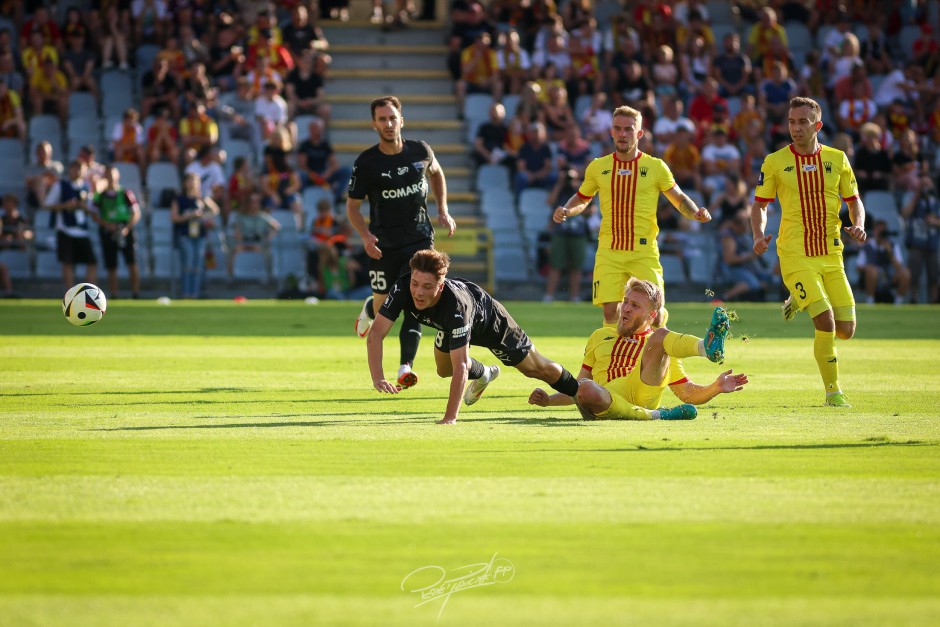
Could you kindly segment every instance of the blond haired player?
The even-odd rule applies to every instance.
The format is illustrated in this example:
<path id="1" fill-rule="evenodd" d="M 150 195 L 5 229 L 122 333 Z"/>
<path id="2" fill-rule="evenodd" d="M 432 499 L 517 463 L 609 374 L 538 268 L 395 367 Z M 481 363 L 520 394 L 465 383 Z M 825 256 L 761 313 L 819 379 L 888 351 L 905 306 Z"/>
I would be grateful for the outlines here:
<path id="1" fill-rule="evenodd" d="M 543 406 L 552 406 L 576 404 L 585 419 L 672 420 L 694 419 L 698 414 L 695 405 L 707 402 L 719 394 L 740 391 L 748 382 L 745 374 L 734 375 L 731 370 L 724 372 L 709 386 L 698 386 L 686 378 L 680 359 L 701 356 L 717 363 L 723 361 L 724 340 L 730 328 L 727 312 L 720 307 L 715 309 L 705 339 L 670 331 L 664 327 L 653 329 L 652 324 L 664 303 L 662 290 L 656 284 L 635 278 L 630 279 L 625 288 L 616 330 L 605 326 L 593 332 L 586 346 L 584 360 L 578 377 L 580 384 L 574 398 L 560 393 L 550 395 L 542 389 L 533 390 L 528 403 Z M 668 386 L 683 403 L 673 408 L 660 407 L 664 390 Z"/>
<path id="2" fill-rule="evenodd" d="M 643 136 L 641 112 L 623 105 L 614 111 L 610 133 L 615 145 L 615 152 L 593 160 L 588 166 L 581 187 L 565 204 L 554 211 L 553 219 L 557 224 L 584 211 L 596 193 L 600 196 L 602 220 L 595 263 L 592 299 L 594 305 L 603 306 L 604 323 L 613 327 L 617 320 L 617 309 L 623 294 L 623 286 L 628 278 L 635 277 L 653 282 L 663 291 L 664 285 L 657 240 L 659 230 L 656 216 L 659 193 L 663 193 L 678 211 L 690 220 L 708 222 L 711 218 L 707 209 L 698 207 L 679 187 L 667 165 L 661 160 L 638 150 L 638 142 Z"/>
<path id="3" fill-rule="evenodd" d="M 854 297 L 844 269 L 839 212 L 843 201 L 847 203 L 852 226 L 843 228 L 849 237 L 861 243 L 867 238 L 864 228 L 865 212 L 857 187 L 856 178 L 844 152 L 819 143 L 817 135 L 822 126 L 820 105 L 812 99 L 799 97 L 790 101 L 788 123 L 792 141 L 790 145 L 767 156 L 762 166 L 751 214 L 755 253 L 762 255 L 768 250 L 772 235 L 765 234 L 768 203 L 779 197 L 782 213 L 777 245 L 782 277 L 791 294 L 783 306 L 784 319 L 791 320 L 800 310 L 806 310 L 812 318 L 815 329 L 814 353 L 824 385 L 827 406 L 850 407 L 840 387 L 835 337 L 848 340 L 853 337 L 856 326 Z"/>

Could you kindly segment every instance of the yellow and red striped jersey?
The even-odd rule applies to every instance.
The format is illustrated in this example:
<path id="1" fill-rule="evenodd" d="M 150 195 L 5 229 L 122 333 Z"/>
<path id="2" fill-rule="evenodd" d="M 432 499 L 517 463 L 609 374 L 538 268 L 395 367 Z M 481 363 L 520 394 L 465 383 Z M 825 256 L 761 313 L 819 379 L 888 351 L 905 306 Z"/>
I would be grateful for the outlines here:
<path id="1" fill-rule="evenodd" d="M 859 194 L 854 173 L 844 152 L 822 144 L 814 154 L 801 155 L 790 145 L 767 156 L 762 166 L 755 194 L 756 201 L 769 202 L 779 196 L 782 214 L 777 246 L 779 255 L 814 257 L 842 251 L 840 236 L 841 225 L 839 214 L 843 200 L 854 200 Z"/>
<path id="2" fill-rule="evenodd" d="M 616 330 L 610 327 L 602 327 L 591 334 L 586 346 L 582 367 L 591 372 L 592 381 L 602 386 L 616 379 L 627 376 L 638 365 L 647 340 L 651 336 L 652 330 L 625 337 L 618 334 Z M 687 381 L 680 359 L 670 359 L 669 371 L 666 378 L 667 385 L 673 385 Z"/>
<path id="3" fill-rule="evenodd" d="M 676 184 L 672 172 L 662 160 L 640 152 L 635 159 L 621 162 L 614 153 L 594 159 L 588 166 L 578 196 L 587 201 L 596 194 L 600 194 L 600 207 L 602 219 L 599 235 L 599 246 L 622 251 L 635 251 L 639 245 L 645 245 L 658 254 L 656 239 L 659 231 L 656 217 L 659 194 L 672 188 Z"/>

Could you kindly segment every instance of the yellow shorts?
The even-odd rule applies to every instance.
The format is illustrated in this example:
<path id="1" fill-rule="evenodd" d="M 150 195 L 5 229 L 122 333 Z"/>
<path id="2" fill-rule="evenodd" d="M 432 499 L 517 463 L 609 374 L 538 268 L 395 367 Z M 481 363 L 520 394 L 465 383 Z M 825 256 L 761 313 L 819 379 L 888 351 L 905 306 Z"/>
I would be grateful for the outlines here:
<path id="1" fill-rule="evenodd" d="M 596 415 L 602 419 L 642 419 L 633 408 L 637 406 L 647 409 L 659 409 L 665 385 L 653 386 L 643 383 L 640 377 L 640 365 L 638 364 L 627 376 L 616 379 L 603 386 L 612 395 L 612 403 L 606 410 Z"/>
<path id="2" fill-rule="evenodd" d="M 853 292 L 845 272 L 841 253 L 815 257 L 780 257 L 780 264 L 782 279 L 800 310 L 806 310 L 812 318 L 830 309 L 838 321 L 855 321 L 855 304 Z"/>
<path id="3" fill-rule="evenodd" d="M 609 302 L 622 302 L 624 295 L 624 287 L 627 281 L 631 277 L 649 281 L 657 285 L 664 290 L 663 269 L 657 256 L 644 255 L 640 257 L 633 251 L 616 251 L 608 249 L 599 249 L 596 254 L 593 279 L 592 300 L 594 305 L 599 306 Z"/>

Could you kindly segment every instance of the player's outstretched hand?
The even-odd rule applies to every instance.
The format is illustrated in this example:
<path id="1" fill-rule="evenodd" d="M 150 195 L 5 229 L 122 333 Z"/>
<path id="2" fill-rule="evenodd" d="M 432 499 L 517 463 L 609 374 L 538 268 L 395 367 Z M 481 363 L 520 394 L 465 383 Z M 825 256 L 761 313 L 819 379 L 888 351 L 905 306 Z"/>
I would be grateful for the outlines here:
<path id="1" fill-rule="evenodd" d="M 363 240 L 364 249 L 369 257 L 375 259 L 381 259 L 382 255 L 382 251 L 377 246 L 378 239 L 374 234 L 370 233 Z"/>
<path id="2" fill-rule="evenodd" d="M 711 221 L 712 217 L 708 209 L 704 207 L 700 207 L 693 216 L 695 220 L 702 223 L 706 223 Z"/>
<path id="3" fill-rule="evenodd" d="M 860 243 L 864 243 L 867 239 L 867 235 L 863 227 L 854 225 L 850 226 L 844 227 L 844 230 L 848 233 L 851 238 Z"/>
<path id="4" fill-rule="evenodd" d="M 446 212 L 438 212 L 438 221 L 440 225 L 448 230 L 448 237 L 452 237 L 456 229 L 456 224 L 454 220 L 450 214 Z"/>
<path id="5" fill-rule="evenodd" d="M 774 235 L 766 235 L 760 238 L 756 238 L 753 245 L 753 251 L 758 255 L 763 255 L 769 248 L 769 243 Z"/>
<path id="6" fill-rule="evenodd" d="M 375 389 L 380 392 L 385 393 L 396 394 L 400 392 L 402 388 L 396 384 L 390 382 L 384 379 L 373 382 Z"/>
<path id="7" fill-rule="evenodd" d="M 536 388 L 530 395 L 527 403 L 543 407 L 549 406 L 550 400 L 550 396 L 547 392 L 540 388 Z"/>
<path id="8" fill-rule="evenodd" d="M 745 373 L 733 374 L 731 369 L 720 374 L 716 381 L 722 393 L 729 393 L 739 391 L 749 382 Z"/>

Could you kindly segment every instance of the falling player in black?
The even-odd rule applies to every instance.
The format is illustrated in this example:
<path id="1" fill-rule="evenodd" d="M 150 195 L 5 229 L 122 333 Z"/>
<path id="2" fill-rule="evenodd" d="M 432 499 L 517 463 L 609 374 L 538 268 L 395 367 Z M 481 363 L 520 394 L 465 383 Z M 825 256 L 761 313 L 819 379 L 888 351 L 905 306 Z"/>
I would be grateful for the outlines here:
<path id="1" fill-rule="evenodd" d="M 429 145 L 424 141 L 402 140 L 401 129 L 404 125 L 400 100 L 393 96 L 387 96 L 371 102 L 372 125 L 378 134 L 379 143 L 360 154 L 355 163 L 348 189 L 347 214 L 351 224 L 358 231 L 370 260 L 369 274 L 373 296 L 366 300 L 356 323 L 357 334 L 364 338 L 396 279 L 408 272 L 408 262 L 416 251 L 433 248 L 434 231 L 428 219 L 427 198 L 429 185 L 437 203 L 439 223 L 452 237 L 456 224 L 448 212 L 445 176 Z M 417 376 L 411 370 L 421 336 L 421 325 L 413 319 L 405 319 L 400 330 L 401 364 L 398 374 L 398 384 L 404 388 L 417 384 Z M 367 196 L 370 208 L 370 219 L 368 227 L 360 211 L 362 202 Z"/>
<path id="2" fill-rule="evenodd" d="M 469 355 L 469 345 L 487 347 L 504 365 L 515 367 L 525 376 L 542 380 L 559 392 L 570 395 L 577 394 L 578 383 L 567 370 L 539 353 L 526 334 L 513 319 L 504 306 L 476 284 L 457 278 L 445 278 L 449 267 L 449 258 L 446 253 L 433 250 L 422 250 L 415 253 L 410 262 L 411 273 L 398 279 L 377 315 L 367 340 L 369 366 L 374 386 L 379 392 L 396 393 L 402 388 L 384 378 L 382 343 L 398 315 L 438 330 L 434 352 L 438 376 L 452 378 L 445 414 L 438 424 L 452 424 L 456 422 L 462 394 L 467 405 L 473 404 L 479 399 L 487 385 L 500 374 L 498 365 L 487 367 Z"/>

